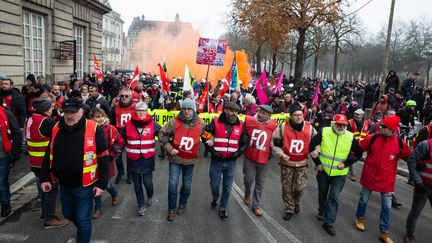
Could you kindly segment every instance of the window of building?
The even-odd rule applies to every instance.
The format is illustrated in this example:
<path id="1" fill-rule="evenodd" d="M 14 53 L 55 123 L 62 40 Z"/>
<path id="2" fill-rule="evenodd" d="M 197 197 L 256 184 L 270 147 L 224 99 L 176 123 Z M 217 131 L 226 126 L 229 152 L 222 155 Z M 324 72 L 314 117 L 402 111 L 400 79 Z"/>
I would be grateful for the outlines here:
<path id="1" fill-rule="evenodd" d="M 83 79 L 84 65 L 84 28 L 80 27 L 74 26 L 74 34 L 76 42 L 76 70 L 77 78 Z"/>
<path id="2" fill-rule="evenodd" d="M 26 76 L 32 72 L 36 77 L 40 75 L 45 75 L 45 64 L 44 27 L 44 17 L 33 13 L 24 11 L 23 14 L 23 24 L 24 52 L 24 76 Z"/>

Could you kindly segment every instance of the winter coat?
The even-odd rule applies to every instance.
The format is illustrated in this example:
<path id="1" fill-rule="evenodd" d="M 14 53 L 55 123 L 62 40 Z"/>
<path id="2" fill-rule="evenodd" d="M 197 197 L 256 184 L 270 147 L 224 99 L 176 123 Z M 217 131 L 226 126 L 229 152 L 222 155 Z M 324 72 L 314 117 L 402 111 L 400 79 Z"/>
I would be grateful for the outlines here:
<path id="1" fill-rule="evenodd" d="M 107 116 L 110 116 L 110 107 L 107 101 L 102 94 L 99 94 L 97 98 L 91 97 L 91 96 L 87 99 L 86 103 L 90 108 L 90 110 L 92 110 L 96 107 L 103 109 Z"/>
<path id="2" fill-rule="evenodd" d="M 376 102 L 372 108 L 372 112 L 370 113 L 370 117 L 368 118 L 372 118 L 374 114 L 378 111 L 380 111 L 384 113 L 389 107 L 388 101 L 388 97 L 387 95 L 383 95 L 379 98 L 384 98 L 384 102 L 382 103 L 378 101 L 379 102 Z"/>
<path id="3" fill-rule="evenodd" d="M 393 192 L 395 183 L 397 168 L 397 160 L 399 159 L 407 160 L 411 154 L 411 151 L 406 143 L 402 141 L 402 150 L 400 147 L 398 137 L 394 135 L 388 137 L 378 134 L 375 140 L 370 146 L 370 142 L 374 134 L 368 136 L 358 143 L 363 151 L 369 151 L 363 166 L 360 182 L 362 186 L 370 190 L 378 192 Z"/>

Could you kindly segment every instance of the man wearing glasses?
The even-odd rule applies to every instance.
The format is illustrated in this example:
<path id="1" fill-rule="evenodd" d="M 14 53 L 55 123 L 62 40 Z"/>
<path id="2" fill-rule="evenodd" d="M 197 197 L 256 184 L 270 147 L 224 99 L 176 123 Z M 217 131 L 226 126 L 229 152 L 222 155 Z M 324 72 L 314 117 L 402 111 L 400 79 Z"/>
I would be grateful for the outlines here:
<path id="1" fill-rule="evenodd" d="M 131 118 L 135 111 L 135 103 L 132 98 L 132 94 L 130 89 L 124 88 L 119 93 L 119 97 L 114 100 L 114 104 L 111 110 L 111 114 L 110 119 L 112 125 L 113 125 L 120 131 Z M 117 184 L 121 183 L 125 170 L 122 157 L 122 152 L 117 155 L 116 161 L 116 166 L 118 172 L 115 181 L 116 185 Z M 128 170 L 127 181 L 128 184 L 132 184 L 132 179 Z"/>
<path id="2" fill-rule="evenodd" d="M 338 207 L 338 198 L 344 186 L 349 169 L 348 167 L 357 161 L 362 157 L 362 151 L 352 133 L 347 130 L 348 121 L 345 115 L 337 114 L 333 118 L 330 127 L 325 127 L 316 136 L 312 138 L 309 148 L 317 170 L 318 193 L 319 211 L 317 218 L 324 221 L 323 228 L 330 235 L 335 235 L 336 231 L 333 225 L 336 219 Z M 314 149 L 320 144 L 320 152 Z M 350 151 L 354 151 L 354 157 L 350 155 Z"/>
<path id="3" fill-rule="evenodd" d="M 392 198 L 391 194 L 394 190 L 397 168 L 397 163 L 398 159 L 407 160 L 411 154 L 411 151 L 406 143 L 398 137 L 397 132 L 400 120 L 399 116 L 391 116 L 383 119 L 377 134 L 367 136 L 364 140 L 359 142 L 362 151 L 369 151 L 365 161 L 361 176 L 360 182 L 363 187 L 361 192 L 356 214 L 355 226 L 360 231 L 365 231 L 365 227 L 364 223 L 367 205 L 370 196 L 373 191 L 381 193 L 381 211 L 379 228 L 380 232 L 378 236 L 381 241 L 386 242 L 393 242 L 389 236 L 389 231 L 391 218 Z"/>
<path id="4" fill-rule="evenodd" d="M 295 212 L 297 215 L 300 211 L 299 201 L 306 187 L 309 150 L 309 145 L 312 137 L 317 134 L 316 130 L 311 126 L 310 122 L 304 121 L 303 109 L 299 104 L 294 104 L 289 107 L 290 119 L 286 122 L 277 127 L 273 134 L 272 141 L 272 150 L 275 155 L 280 157 L 282 192 L 282 196 L 285 206 L 285 214 L 283 220 L 290 221 Z"/>
<path id="5" fill-rule="evenodd" d="M 240 108 L 235 102 L 229 102 L 224 105 L 224 110 L 219 117 L 214 118 L 210 124 L 206 128 L 202 136 L 203 142 L 207 145 L 211 155 L 211 161 L 209 174 L 210 176 L 210 183 L 213 200 L 211 203 L 211 208 L 215 210 L 220 194 L 220 186 L 222 177 L 222 194 L 219 207 L 219 216 L 222 220 L 226 220 L 228 217 L 227 211 L 228 201 L 236 171 L 236 159 L 241 156 L 248 143 L 248 138 L 242 131 L 243 129 L 242 124 L 237 115 Z"/>

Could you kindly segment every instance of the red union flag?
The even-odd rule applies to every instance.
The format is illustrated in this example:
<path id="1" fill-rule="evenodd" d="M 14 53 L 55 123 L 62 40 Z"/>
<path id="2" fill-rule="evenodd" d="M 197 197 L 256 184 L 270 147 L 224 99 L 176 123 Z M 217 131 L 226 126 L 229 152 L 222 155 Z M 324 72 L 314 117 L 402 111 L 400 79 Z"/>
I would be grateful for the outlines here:
<path id="1" fill-rule="evenodd" d="M 100 65 L 100 64 L 97 59 L 95 53 L 94 56 L 94 71 L 96 78 L 101 77 L 103 78 L 104 76 L 101 70 Z"/>
<path id="2" fill-rule="evenodd" d="M 227 47 L 228 43 L 226 40 L 218 40 L 206 38 L 200 38 L 199 40 L 197 53 L 196 62 L 197 64 L 201 64 L 219 66 L 223 66 L 224 64 L 224 60 Z"/>

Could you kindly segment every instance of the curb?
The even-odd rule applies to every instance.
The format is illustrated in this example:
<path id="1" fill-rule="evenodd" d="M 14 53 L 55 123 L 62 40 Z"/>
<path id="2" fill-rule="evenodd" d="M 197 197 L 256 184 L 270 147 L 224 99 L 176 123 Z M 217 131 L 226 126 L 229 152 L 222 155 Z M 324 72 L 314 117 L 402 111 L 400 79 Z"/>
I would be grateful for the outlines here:
<path id="1" fill-rule="evenodd" d="M 24 187 L 31 183 L 36 179 L 34 174 L 33 172 L 29 172 L 12 185 L 10 187 L 10 193 L 13 194 Z"/>

